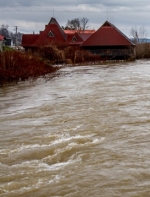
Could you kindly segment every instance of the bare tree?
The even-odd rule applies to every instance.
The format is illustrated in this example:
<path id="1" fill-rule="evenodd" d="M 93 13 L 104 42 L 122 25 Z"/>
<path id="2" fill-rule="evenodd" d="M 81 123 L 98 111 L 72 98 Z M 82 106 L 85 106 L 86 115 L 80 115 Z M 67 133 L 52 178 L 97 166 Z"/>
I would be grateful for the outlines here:
<path id="1" fill-rule="evenodd" d="M 68 20 L 66 27 L 68 27 L 70 29 L 79 30 L 80 26 L 80 20 L 78 18 L 74 18 L 76 19 Z"/>
<path id="2" fill-rule="evenodd" d="M 130 35 L 133 37 L 133 41 L 135 44 L 140 43 L 145 43 L 146 41 L 146 40 L 148 33 L 144 26 L 142 28 L 141 26 L 138 30 L 135 26 L 135 28 L 132 27 L 130 31 Z"/>
<path id="3" fill-rule="evenodd" d="M 84 17 L 82 18 L 81 18 L 80 22 L 81 26 L 80 24 L 82 30 L 85 31 L 83 30 L 88 29 L 89 25 L 88 27 L 87 24 L 89 21 L 90 20 Z"/>
<path id="4" fill-rule="evenodd" d="M 8 27 L 10 26 L 6 25 L 3 24 L 2 26 L 1 24 L 0 33 L 1 34 L 6 37 L 9 37 L 9 32 Z"/>
<path id="5" fill-rule="evenodd" d="M 88 19 L 84 17 L 80 19 L 79 18 L 71 19 L 73 20 L 68 20 L 66 27 L 63 29 L 69 29 L 80 30 L 84 30 L 88 28 L 87 24 L 89 20 L 90 19 Z"/>
<path id="6" fill-rule="evenodd" d="M 140 26 L 139 32 L 140 42 L 145 43 L 146 41 L 146 39 L 148 35 L 148 33 L 144 26 L 142 26 L 141 28 Z"/>

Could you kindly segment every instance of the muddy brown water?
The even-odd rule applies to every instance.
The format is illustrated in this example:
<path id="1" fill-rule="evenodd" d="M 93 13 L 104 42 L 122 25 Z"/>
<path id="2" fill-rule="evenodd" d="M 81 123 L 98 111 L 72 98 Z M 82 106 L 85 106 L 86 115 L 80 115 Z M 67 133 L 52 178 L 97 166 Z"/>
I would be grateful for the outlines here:
<path id="1" fill-rule="evenodd" d="M 103 65 L 91 65 L 87 66 L 63 68 L 57 72 L 57 74 L 48 80 L 40 78 L 33 82 L 26 82 L 11 86 L 0 88 L 0 197 L 150 197 L 150 60 L 142 60 L 129 63 L 118 63 Z"/>

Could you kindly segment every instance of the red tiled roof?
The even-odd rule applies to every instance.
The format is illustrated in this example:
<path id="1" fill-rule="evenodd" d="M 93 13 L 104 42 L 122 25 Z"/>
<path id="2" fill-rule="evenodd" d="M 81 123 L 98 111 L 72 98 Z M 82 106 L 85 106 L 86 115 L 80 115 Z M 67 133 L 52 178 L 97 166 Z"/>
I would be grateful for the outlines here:
<path id="1" fill-rule="evenodd" d="M 78 33 L 78 34 L 82 39 L 83 40 L 85 41 L 86 40 L 94 33 Z"/>
<path id="2" fill-rule="evenodd" d="M 34 45 L 37 46 L 49 43 L 56 42 L 62 42 L 66 41 L 66 37 L 65 37 L 66 35 L 61 32 L 63 31 L 60 31 L 59 27 L 55 24 L 49 24 L 47 25 L 46 25 L 45 29 L 42 33 L 41 31 L 39 38 L 36 41 Z M 54 36 L 49 36 L 50 31 Z"/>
<path id="3" fill-rule="evenodd" d="M 57 23 L 56 19 L 52 18 L 51 19 L 49 23 L 49 24 L 45 26 L 45 30 L 44 31 L 40 31 L 40 34 L 24 34 L 22 40 L 22 46 L 25 47 L 30 47 L 28 46 L 34 47 L 46 44 L 53 43 L 61 43 L 65 42 L 69 45 L 73 45 L 92 46 L 129 46 L 134 45 L 122 32 L 109 22 L 107 20 L 97 31 L 93 30 L 65 30 L 63 31 L 59 24 Z M 75 38 L 75 39 L 72 38 L 76 37 Z"/>
<path id="4" fill-rule="evenodd" d="M 81 45 L 82 44 L 84 40 L 80 37 L 78 33 L 74 33 L 76 34 L 68 34 L 67 41 L 69 45 Z M 74 40 L 75 39 L 77 40 Z"/>
<path id="5" fill-rule="evenodd" d="M 39 36 L 39 34 L 23 34 L 22 39 L 22 46 L 25 47 L 32 46 L 38 38 Z"/>
<path id="6" fill-rule="evenodd" d="M 96 31 L 94 30 L 83 30 L 85 31 L 81 30 L 64 30 L 65 34 L 76 34 L 74 33 L 83 34 L 92 34 Z"/>
<path id="7" fill-rule="evenodd" d="M 4 35 L 3 37 L 0 33 L 0 41 L 4 40 Z"/>
<path id="8" fill-rule="evenodd" d="M 109 22 L 107 20 L 99 29 L 84 42 L 82 46 L 129 46 L 134 45 L 124 34 L 113 25 Z"/>
<path id="9" fill-rule="evenodd" d="M 80 33 L 82 32 L 79 33 L 78 31 L 74 30 L 72 31 L 71 29 L 71 35 L 69 32 L 70 30 L 66 30 L 68 31 L 67 38 L 67 43 L 70 45 L 80 45 L 94 33 L 89 33 L 85 32 L 87 33 L 84 32 Z M 76 38 L 76 41 L 73 41 L 74 37 Z"/>

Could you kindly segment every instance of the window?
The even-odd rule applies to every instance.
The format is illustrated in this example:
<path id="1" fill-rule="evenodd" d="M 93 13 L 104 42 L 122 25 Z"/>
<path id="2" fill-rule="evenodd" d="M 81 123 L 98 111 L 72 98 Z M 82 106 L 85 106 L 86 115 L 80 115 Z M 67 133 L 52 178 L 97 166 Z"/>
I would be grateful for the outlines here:
<path id="1" fill-rule="evenodd" d="M 51 30 L 48 34 L 49 37 L 54 37 L 54 35 Z"/>
<path id="2" fill-rule="evenodd" d="M 72 42 L 77 42 L 77 38 L 75 36 L 72 38 Z"/>

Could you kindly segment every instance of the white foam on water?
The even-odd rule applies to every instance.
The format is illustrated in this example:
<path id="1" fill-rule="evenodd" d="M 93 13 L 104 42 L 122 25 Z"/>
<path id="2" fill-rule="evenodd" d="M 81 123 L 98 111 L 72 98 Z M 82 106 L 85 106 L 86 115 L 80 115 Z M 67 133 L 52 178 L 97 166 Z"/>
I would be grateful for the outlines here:
<path id="1" fill-rule="evenodd" d="M 59 170 L 65 168 L 65 167 L 81 161 L 81 160 L 82 159 L 78 158 L 74 160 L 69 160 L 65 162 L 57 163 L 50 165 L 46 163 L 39 163 L 38 168 L 40 169 L 36 172 L 48 171 L 52 171 Z"/>
<path id="2" fill-rule="evenodd" d="M 16 189 L 11 190 L 13 191 L 6 189 L 8 190 L 4 189 L 3 190 L 4 194 L 8 194 L 9 192 L 9 196 L 11 194 L 15 196 L 16 193 L 17 195 L 20 194 L 20 195 L 26 192 L 34 190 L 40 188 L 44 187 L 43 186 L 44 184 L 44 186 L 49 184 L 49 182 L 46 183 L 44 179 L 38 179 L 38 180 L 36 183 L 32 183 L 33 185 L 23 187 L 22 188 L 20 184 L 20 188 Z M 9 182 L 11 183 L 7 183 L 7 186 L 12 185 L 17 183 Z M 54 176 L 54 180 L 56 179 Z"/>
<path id="3" fill-rule="evenodd" d="M 104 141 L 105 139 L 105 137 L 101 137 L 100 139 L 96 138 L 94 138 L 92 143 L 94 144 L 98 144 Z"/>
<path id="4" fill-rule="evenodd" d="M 26 168 L 30 169 L 28 168 L 33 168 L 38 167 L 39 163 L 39 160 L 33 160 L 29 161 L 24 161 L 20 163 L 11 165 L 10 169 L 11 168 L 16 168 L 20 169 L 28 167 Z"/>
<path id="5" fill-rule="evenodd" d="M 78 125 L 74 128 L 71 129 L 75 131 L 78 129 L 82 127 L 82 125 Z"/>
<path id="6" fill-rule="evenodd" d="M 52 145 L 54 145 L 66 142 L 73 140 L 80 139 L 90 139 L 94 136 L 92 135 L 87 135 L 83 136 L 79 135 L 71 136 L 68 137 L 67 135 L 67 138 L 64 134 L 64 136 L 60 136 L 60 138 L 56 140 L 55 139 L 52 143 Z"/>
<path id="7" fill-rule="evenodd" d="M 62 155 L 64 152 L 72 149 L 78 147 L 78 149 L 79 149 L 84 146 L 91 145 L 96 145 L 102 143 L 105 139 L 105 137 L 101 137 L 93 135 L 77 135 L 71 136 L 67 134 L 60 134 L 62 135 L 57 135 L 57 138 L 59 138 L 52 141 L 48 144 L 35 144 L 25 145 L 23 144 L 19 147 L 13 150 L 5 149 L 1 150 L 1 152 L 2 156 L 6 154 L 8 155 L 12 155 L 16 153 L 20 152 L 19 154 L 24 154 L 24 152 L 22 152 L 26 150 L 30 152 L 35 149 L 37 148 L 37 151 L 41 149 L 46 147 L 48 150 L 52 148 L 53 150 L 55 147 L 55 153 L 52 155 L 48 155 L 43 158 L 42 161 L 46 159 L 51 160 L 55 159 L 59 153 L 60 154 Z M 15 168 L 21 168 L 28 167 L 33 169 L 36 168 L 40 170 L 41 166 L 40 167 L 41 163 L 41 159 L 39 160 L 35 158 L 30 159 L 32 160 L 27 161 L 23 161 L 20 163 L 14 164 L 10 167 Z M 52 165 L 44 164 L 41 164 L 44 165 L 46 165 L 45 166 L 44 170 L 42 167 L 41 171 L 50 170 L 57 170 L 71 164 L 72 163 L 76 162 L 76 157 L 72 152 L 72 158 L 70 154 L 70 160 L 66 162 L 56 163 Z M 0 163 L 1 169 L 6 168 L 6 166 L 1 166 L 4 165 Z M 80 159 L 81 158 L 77 158 L 79 162 Z"/>
<path id="8" fill-rule="evenodd" d="M 55 175 L 53 179 L 49 180 L 48 183 L 50 184 L 55 182 L 55 183 L 60 181 L 63 177 L 64 180 L 65 176 Z"/>
<path id="9" fill-rule="evenodd" d="M 20 147 L 16 147 L 18 148 L 12 150 L 8 149 L 3 150 L 3 154 L 10 154 L 8 155 L 19 152 L 24 150 L 37 148 L 41 147 L 45 147 L 49 145 L 41 145 L 37 144 L 29 145 L 23 145 L 23 143 Z"/>
<path id="10" fill-rule="evenodd" d="M 6 154 L 10 155 L 16 153 L 26 150 L 29 150 L 43 148 L 50 147 L 51 144 L 34 144 L 30 145 L 20 145 L 22 146 L 18 147 L 17 148 L 12 150 L 8 149 L 3 149 L 2 152 L 3 155 Z"/>

